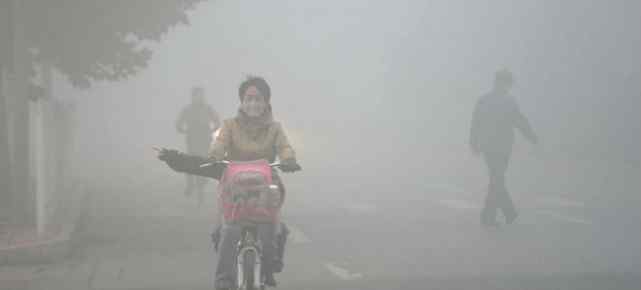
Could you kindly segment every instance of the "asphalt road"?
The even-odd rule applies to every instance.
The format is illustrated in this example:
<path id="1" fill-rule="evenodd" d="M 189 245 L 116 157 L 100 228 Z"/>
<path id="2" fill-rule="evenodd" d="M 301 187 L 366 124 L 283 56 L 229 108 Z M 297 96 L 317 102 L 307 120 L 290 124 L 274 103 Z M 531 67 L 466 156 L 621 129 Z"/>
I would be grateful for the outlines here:
<path id="1" fill-rule="evenodd" d="M 280 289 L 641 289 L 641 212 L 638 204 L 616 206 L 579 199 L 580 195 L 516 195 L 521 215 L 515 224 L 494 229 L 482 229 L 477 222 L 482 195 L 445 184 L 433 185 L 385 199 L 345 194 L 341 199 L 316 199 L 312 202 L 302 194 L 290 197 L 283 216 L 292 229 L 287 249 L 285 271 L 277 277 Z M 31 277 L 23 289 L 213 289 L 212 276 L 215 255 L 208 237 L 213 224 L 215 203 L 211 196 L 199 207 L 193 199 L 184 199 L 178 182 L 156 182 L 153 186 L 133 191 L 134 186 L 108 187 L 97 188 L 88 230 L 83 237 L 81 245 L 70 259 L 53 264 L 6 267 L 0 271 L 12 271 Z"/>

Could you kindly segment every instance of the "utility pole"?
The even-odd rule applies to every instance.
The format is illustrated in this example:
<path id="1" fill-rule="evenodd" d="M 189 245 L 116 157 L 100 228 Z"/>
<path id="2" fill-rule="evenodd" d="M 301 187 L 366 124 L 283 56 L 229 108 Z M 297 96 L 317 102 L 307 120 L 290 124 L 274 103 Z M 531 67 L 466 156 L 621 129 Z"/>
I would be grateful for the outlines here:
<path id="1" fill-rule="evenodd" d="M 9 90 L 5 88 L 6 94 L 5 99 L 8 104 L 6 112 L 9 141 L 11 172 L 10 178 L 11 182 L 12 215 L 13 223 L 28 226 L 36 226 L 36 200 L 33 182 L 31 178 L 30 157 L 30 115 L 28 94 L 29 74 L 32 65 L 28 50 L 25 32 L 25 27 L 28 16 L 24 8 L 26 2 L 18 0 L 3 1 L 8 8 L 4 10 L 8 17 L 9 27 L 9 40 L 7 45 L 9 52 L 9 73 L 5 75 L 6 84 L 8 84 Z"/>

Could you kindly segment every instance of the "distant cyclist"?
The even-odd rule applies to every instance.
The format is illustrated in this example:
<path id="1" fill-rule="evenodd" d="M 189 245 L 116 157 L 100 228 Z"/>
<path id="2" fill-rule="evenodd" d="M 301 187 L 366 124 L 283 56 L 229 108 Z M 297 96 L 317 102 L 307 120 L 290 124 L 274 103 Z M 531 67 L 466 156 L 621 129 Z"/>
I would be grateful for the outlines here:
<path id="1" fill-rule="evenodd" d="M 205 100 L 204 88 L 198 87 L 194 87 L 191 91 L 191 103 L 182 109 L 176 123 L 176 128 L 179 133 L 185 134 L 186 140 L 186 152 L 189 154 L 204 156 L 206 155 L 211 141 L 212 132 L 215 132 L 220 126 L 220 121 L 217 113 Z M 197 177 L 186 173 L 186 182 L 185 195 L 190 196 L 194 190 L 198 193 L 199 202 L 203 202 L 203 190 L 207 180 L 201 177 Z"/>

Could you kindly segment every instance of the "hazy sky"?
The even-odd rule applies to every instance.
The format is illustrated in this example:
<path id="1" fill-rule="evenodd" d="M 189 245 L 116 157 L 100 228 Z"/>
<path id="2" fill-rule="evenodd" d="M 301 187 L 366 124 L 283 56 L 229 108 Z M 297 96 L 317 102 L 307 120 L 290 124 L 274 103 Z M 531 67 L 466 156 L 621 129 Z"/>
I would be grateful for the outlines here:
<path id="1" fill-rule="evenodd" d="M 184 145 L 172 126 L 179 110 L 189 101 L 188 92 L 193 85 L 205 86 L 208 101 L 225 117 L 233 116 L 238 105 L 237 86 L 246 74 L 262 75 L 271 83 L 276 118 L 282 121 L 299 153 L 302 164 L 311 169 L 340 163 L 342 168 L 355 170 L 390 160 L 390 166 L 400 166 L 405 163 L 425 163 L 440 155 L 463 165 L 474 160 L 468 156 L 467 139 L 472 109 L 478 97 L 490 89 L 494 71 L 505 66 L 514 72 L 517 82 L 513 92 L 550 154 L 570 158 L 629 159 L 639 167 L 641 88 L 640 82 L 641 52 L 641 5 L 638 1 L 207 1 L 191 13 L 191 25 L 175 28 L 160 44 L 154 44 L 154 55 L 149 68 L 130 80 L 118 83 L 98 84 L 90 91 L 77 91 L 59 83 L 56 93 L 77 97 L 80 125 L 79 155 L 122 158 L 150 162 L 148 146 L 157 145 L 180 148 Z M 446 164 L 437 163 L 425 166 L 437 168 Z"/>

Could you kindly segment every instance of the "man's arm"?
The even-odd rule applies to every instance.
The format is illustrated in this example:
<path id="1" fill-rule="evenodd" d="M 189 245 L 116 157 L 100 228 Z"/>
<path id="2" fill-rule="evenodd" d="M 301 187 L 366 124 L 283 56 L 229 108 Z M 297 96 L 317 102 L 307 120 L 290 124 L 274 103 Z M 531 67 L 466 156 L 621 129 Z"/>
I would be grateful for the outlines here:
<path id="1" fill-rule="evenodd" d="M 519 129 L 522 134 L 532 143 L 534 144 L 538 143 L 538 138 L 530 124 L 527 118 L 521 112 L 517 102 L 514 99 L 513 104 L 513 123 L 515 128 Z"/>

